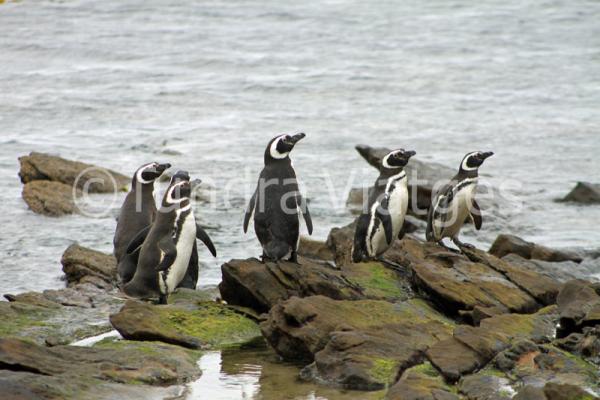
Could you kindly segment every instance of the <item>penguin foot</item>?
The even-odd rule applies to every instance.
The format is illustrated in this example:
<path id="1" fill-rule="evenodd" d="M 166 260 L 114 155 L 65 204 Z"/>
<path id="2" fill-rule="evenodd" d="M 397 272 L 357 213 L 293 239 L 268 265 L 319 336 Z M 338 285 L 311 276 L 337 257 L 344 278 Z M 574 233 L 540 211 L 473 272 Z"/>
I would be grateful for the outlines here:
<path id="1" fill-rule="evenodd" d="M 300 265 L 300 263 L 298 261 L 297 252 L 293 251 L 287 261 Z"/>
<path id="2" fill-rule="evenodd" d="M 167 295 L 160 294 L 159 297 L 158 304 L 163 305 L 164 305 L 168 304 L 167 297 Z"/>

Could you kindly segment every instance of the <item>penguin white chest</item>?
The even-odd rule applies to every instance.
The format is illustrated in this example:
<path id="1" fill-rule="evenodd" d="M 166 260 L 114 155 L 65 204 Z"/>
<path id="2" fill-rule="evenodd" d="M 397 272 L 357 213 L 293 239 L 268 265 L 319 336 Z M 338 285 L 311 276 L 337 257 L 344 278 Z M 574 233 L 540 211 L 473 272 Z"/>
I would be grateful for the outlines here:
<path id="1" fill-rule="evenodd" d="M 402 179 L 401 181 L 397 182 L 394 190 L 390 192 L 390 199 L 388 208 L 391 216 L 393 229 L 393 238 L 397 237 L 404 223 L 404 221 L 407 211 L 409 194 L 408 196 L 407 179 Z"/>
<path id="2" fill-rule="evenodd" d="M 196 239 L 196 225 L 193 213 L 190 213 L 185 219 L 181 227 L 181 231 L 177 240 L 176 247 L 177 252 L 176 257 L 172 265 L 167 270 L 160 273 L 159 282 L 161 291 L 164 295 L 173 292 L 185 276 L 193 248 L 194 242 Z"/>
<path id="3" fill-rule="evenodd" d="M 443 237 L 453 237 L 457 235 L 464 224 L 465 220 L 469 216 L 472 206 L 472 202 L 475 195 L 476 187 L 476 183 L 471 183 L 458 191 L 449 206 L 449 213 L 443 233 Z"/>
<path id="4" fill-rule="evenodd" d="M 388 249 L 398 236 L 403 225 L 408 205 L 408 192 L 406 178 L 395 182 L 393 189 L 388 192 L 389 196 L 388 209 L 392 222 L 392 242 L 388 244 L 383 225 L 380 220 L 376 223 L 373 219 L 371 223 L 377 226 L 372 233 L 370 240 L 368 238 L 367 249 L 371 257 L 379 256 Z M 373 213 L 371 217 L 372 219 L 376 218 Z"/>

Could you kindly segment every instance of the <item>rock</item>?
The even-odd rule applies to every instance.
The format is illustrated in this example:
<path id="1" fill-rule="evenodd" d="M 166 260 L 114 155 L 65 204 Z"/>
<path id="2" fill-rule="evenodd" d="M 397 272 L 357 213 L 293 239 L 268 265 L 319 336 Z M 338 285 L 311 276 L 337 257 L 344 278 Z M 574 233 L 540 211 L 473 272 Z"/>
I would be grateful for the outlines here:
<path id="1" fill-rule="evenodd" d="M 248 307 L 260 312 L 266 312 L 276 304 L 294 296 L 305 297 L 316 295 L 323 295 L 333 299 L 341 299 L 354 300 L 367 298 L 396 300 L 409 298 L 411 292 L 407 282 L 402 280 L 396 273 L 383 267 L 379 262 L 347 265 L 338 270 L 327 263 L 300 258 L 301 265 L 284 261 L 263 263 L 256 259 L 240 260 L 232 260 L 222 265 L 222 281 L 219 286 L 222 298 L 230 304 Z"/>
<path id="2" fill-rule="evenodd" d="M 324 261 L 333 261 L 334 257 L 333 253 L 330 249 L 325 242 L 319 241 L 309 238 L 305 236 L 300 236 L 300 239 L 298 251 L 299 255 L 303 257 L 308 258 Z"/>
<path id="3" fill-rule="evenodd" d="M 544 387 L 544 394 L 548 400 L 590 400 L 599 399 L 600 397 L 593 395 L 589 392 L 577 386 L 568 383 L 560 384 L 553 382 L 548 382 Z"/>
<path id="4" fill-rule="evenodd" d="M 467 249 L 463 252 L 471 261 L 485 264 L 502 274 L 521 289 L 530 295 L 543 305 L 550 305 L 555 303 L 560 287 L 559 282 L 549 277 L 523 267 L 522 265 L 510 263 L 506 260 L 495 257 L 479 250 L 473 249 L 471 250 Z"/>
<path id="5" fill-rule="evenodd" d="M 555 344 L 559 347 L 573 353 L 583 357 L 589 361 L 599 366 L 600 366 L 600 327 L 584 327 L 582 333 L 572 333 L 568 336 L 564 338 L 555 340 Z"/>
<path id="6" fill-rule="evenodd" d="M 134 344 L 128 345 L 121 345 L 116 348 L 89 348 L 66 346 L 59 346 L 50 348 L 34 344 L 23 340 L 0 338 L 0 382 L 2 382 L 2 399 L 12 398 L 69 399 L 94 398 L 104 391 L 104 384 L 119 384 L 119 388 L 128 388 L 124 385 L 155 385 L 159 386 L 181 384 L 201 374 L 196 364 L 199 353 L 191 352 L 178 347 L 161 344 L 145 345 Z M 90 397 L 83 394 L 88 391 L 95 391 Z"/>
<path id="7" fill-rule="evenodd" d="M 512 400 L 548 400 L 545 395 L 543 388 L 532 386 L 524 386 Z"/>
<path id="8" fill-rule="evenodd" d="M 467 399 L 476 400 L 509 400 L 516 394 L 510 383 L 509 379 L 507 377 L 497 374 L 492 370 L 484 370 L 476 374 L 467 376 L 461 379 L 459 386 L 459 392 L 465 395 Z"/>
<path id="9" fill-rule="evenodd" d="M 386 400 L 459 400 L 459 396 L 454 393 L 454 389 L 446 384 L 440 375 L 438 371 L 433 368 L 429 362 L 424 363 L 407 369 L 402 375 L 398 382 L 391 387 L 386 396 Z"/>
<path id="10" fill-rule="evenodd" d="M 537 343 L 548 342 L 554 337 L 557 317 L 554 305 L 541 310 L 535 314 L 504 314 L 482 320 L 479 328 L 466 325 L 459 325 L 455 328 L 451 339 L 439 342 L 430 347 L 426 354 L 431 363 L 451 382 L 457 381 L 460 377 L 470 373 L 484 366 L 500 352 L 506 349 L 513 343 L 520 340 L 529 340 Z"/>
<path id="11" fill-rule="evenodd" d="M 85 190 L 90 193 L 111 193 L 122 190 L 130 184 L 130 178 L 114 171 L 91 165 L 80 162 L 67 160 L 59 157 L 41 153 L 33 152 L 26 156 L 19 157 L 20 166 L 19 177 L 24 184 L 34 181 L 50 181 L 63 183 L 68 186 L 70 191 L 74 184 L 81 190 Z"/>
<path id="12" fill-rule="evenodd" d="M 116 284 L 117 280 L 117 272 L 116 261 L 113 255 L 107 254 L 83 247 L 77 244 L 73 244 L 67 248 L 62 257 L 61 261 L 68 285 L 78 284 L 87 277 L 92 277 L 99 278 L 103 281 L 112 285 Z M 92 280 L 95 285 L 101 285 Z"/>
<path id="13" fill-rule="evenodd" d="M 600 323 L 600 296 L 595 290 L 591 283 L 583 280 L 573 280 L 566 283 L 561 290 L 557 299 L 558 310 L 560 315 L 560 324 L 562 332 L 567 334 L 580 329 L 585 326 L 593 326 Z"/>
<path id="14" fill-rule="evenodd" d="M 438 340 L 449 337 L 452 323 L 421 300 L 412 300 L 395 304 L 384 301 L 366 300 L 351 301 L 334 300 L 321 295 L 303 298 L 294 297 L 273 307 L 268 317 L 260 326 L 264 336 L 277 353 L 288 360 L 315 361 L 303 371 L 303 377 L 323 381 L 351 389 L 378 390 L 393 383 L 397 375 L 405 369 L 421 362 L 425 350 Z"/>
<path id="15" fill-rule="evenodd" d="M 412 271 L 412 277 L 413 285 L 417 287 L 421 293 L 428 295 L 443 311 L 453 315 L 457 314 L 462 310 L 473 310 L 476 306 L 485 307 L 499 307 L 511 312 L 529 313 L 539 309 L 539 305 L 533 297 L 510 280 L 508 276 L 496 270 L 489 265 L 490 261 L 484 257 L 477 258 L 475 263 L 465 256 L 440 248 L 437 244 L 422 242 L 406 236 L 402 241 L 397 241 L 385 255 L 386 259 L 408 268 Z"/>
<path id="16" fill-rule="evenodd" d="M 596 184 L 587 182 L 578 182 L 571 192 L 564 197 L 561 201 L 570 202 L 575 202 L 585 204 L 596 204 L 600 203 L 600 184 Z"/>
<path id="17" fill-rule="evenodd" d="M 522 341 L 517 343 L 497 355 L 494 361 L 495 365 L 510 376 L 517 382 L 541 387 L 549 381 L 559 385 L 567 384 L 582 388 L 589 388 L 596 387 L 599 381 L 600 374 L 597 368 L 581 359 L 548 344 L 542 345 L 535 344 L 529 341 Z"/>
<path id="18" fill-rule="evenodd" d="M 24 185 L 22 193 L 22 197 L 30 209 L 34 212 L 38 214 L 55 217 L 75 213 L 77 209 L 74 198 L 72 187 L 59 182 L 45 181 L 33 181 Z"/>
<path id="19" fill-rule="evenodd" d="M 556 262 L 550 262 L 532 259 L 528 260 L 516 254 L 508 254 L 501 259 L 524 270 L 528 270 L 550 278 L 560 283 L 564 283 L 570 280 L 577 279 L 589 279 L 597 272 L 600 267 L 600 259 L 597 260 L 586 258 L 580 263 L 576 263 L 572 261 Z"/>
<path id="20" fill-rule="evenodd" d="M 526 259 L 535 259 L 545 261 L 554 262 L 571 261 L 579 263 L 583 260 L 581 256 L 572 252 L 553 249 L 530 242 L 524 240 L 514 235 L 502 234 L 496 238 L 490 249 L 489 253 L 501 258 L 509 254 L 516 254 Z"/>
<path id="21" fill-rule="evenodd" d="M 16 337 L 24 339 L 40 344 L 50 343 L 55 344 L 69 343 L 106 332 L 111 329 L 108 319 L 109 314 L 118 310 L 124 301 L 116 297 L 114 292 L 107 292 L 88 284 L 58 290 L 48 290 L 42 293 L 31 292 L 14 295 L 4 295 L 10 302 L 0 302 L 0 318 L 3 322 L 0 326 L 0 337 Z"/>
<path id="22" fill-rule="evenodd" d="M 253 339 L 260 335 L 257 324 L 224 305 L 212 302 L 199 302 L 193 305 L 183 306 L 179 304 L 159 306 L 131 300 L 126 302 L 122 309 L 117 313 L 110 316 L 110 321 L 113 326 L 125 339 L 141 341 L 158 341 L 194 349 L 207 349 L 243 343 Z"/>

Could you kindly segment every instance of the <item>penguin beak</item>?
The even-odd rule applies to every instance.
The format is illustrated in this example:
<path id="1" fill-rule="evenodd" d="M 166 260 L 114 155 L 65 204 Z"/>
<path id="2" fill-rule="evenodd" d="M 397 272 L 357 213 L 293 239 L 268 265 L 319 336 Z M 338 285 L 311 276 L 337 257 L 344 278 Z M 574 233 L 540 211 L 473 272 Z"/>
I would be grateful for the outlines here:
<path id="1" fill-rule="evenodd" d="M 411 158 L 412 156 L 416 155 L 416 152 L 414 151 L 407 151 L 403 154 L 405 154 L 407 158 Z"/>
<path id="2" fill-rule="evenodd" d="M 194 180 L 190 182 L 190 183 L 192 190 L 194 190 L 200 186 L 202 182 L 202 180 L 200 179 L 194 179 Z"/>
<path id="3" fill-rule="evenodd" d="M 158 166 L 156 168 L 157 173 L 162 174 L 163 172 L 171 167 L 171 164 L 167 163 L 163 163 L 165 164 L 158 164 Z"/>
<path id="4" fill-rule="evenodd" d="M 495 154 L 492 152 L 483 152 L 481 156 L 482 160 L 484 160 L 490 157 Z"/>
<path id="5" fill-rule="evenodd" d="M 306 136 L 305 133 L 299 133 L 291 137 L 290 140 L 292 144 L 295 144 L 301 140 Z"/>

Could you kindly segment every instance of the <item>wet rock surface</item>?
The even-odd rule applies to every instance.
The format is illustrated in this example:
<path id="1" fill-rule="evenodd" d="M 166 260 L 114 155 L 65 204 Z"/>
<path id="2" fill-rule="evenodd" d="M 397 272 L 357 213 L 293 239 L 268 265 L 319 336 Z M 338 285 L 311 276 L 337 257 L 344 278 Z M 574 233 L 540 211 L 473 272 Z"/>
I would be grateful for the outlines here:
<path id="1" fill-rule="evenodd" d="M 595 183 L 583 182 L 578 182 L 576 185 L 561 201 L 569 202 L 573 202 L 585 204 L 600 204 L 600 184 Z"/>
<path id="2" fill-rule="evenodd" d="M 73 190 L 71 186 L 59 182 L 45 181 L 34 181 L 24 185 L 22 193 L 22 198 L 31 210 L 35 213 L 53 217 L 57 217 L 73 213 L 77 211 L 77 207 L 74 200 Z"/>
<path id="3" fill-rule="evenodd" d="M 90 282 L 102 288 L 110 287 L 117 282 L 117 271 L 116 260 L 113 255 L 107 254 L 83 247 L 77 244 L 73 244 L 67 248 L 62 257 L 61 261 L 68 285 L 80 283 Z"/>
<path id="4" fill-rule="evenodd" d="M 110 316 L 110 321 L 114 328 L 126 339 L 140 341 L 158 341 L 193 349 L 210 349 L 239 344 L 255 339 L 260 333 L 255 322 L 225 305 L 207 301 L 200 302 L 159 306 L 139 301 L 129 300 L 119 312 Z"/>
<path id="5" fill-rule="evenodd" d="M 23 185 L 22 198 L 33 212 L 48 216 L 57 217 L 78 212 L 78 208 L 76 204 L 76 198 L 80 196 L 83 189 L 88 193 L 112 193 L 125 189 L 130 182 L 130 178 L 114 171 L 76 161 L 67 160 L 60 157 L 42 153 L 33 152 L 26 156 L 19 157 L 20 167 L 19 176 Z"/>

